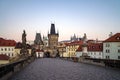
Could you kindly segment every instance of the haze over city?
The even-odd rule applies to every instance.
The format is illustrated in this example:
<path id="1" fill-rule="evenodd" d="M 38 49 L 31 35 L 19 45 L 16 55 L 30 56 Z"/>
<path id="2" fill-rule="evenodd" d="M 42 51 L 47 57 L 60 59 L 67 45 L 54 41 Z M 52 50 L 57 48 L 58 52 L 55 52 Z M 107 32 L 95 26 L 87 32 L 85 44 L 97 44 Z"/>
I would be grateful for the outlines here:
<path id="1" fill-rule="evenodd" d="M 6 38 L 9 39 L 13 39 L 17 41 L 21 41 L 21 36 L 24 29 L 26 30 L 27 36 L 27 40 L 34 40 L 36 32 L 41 32 L 42 36 L 47 36 L 47 34 L 50 29 L 50 27 L 51 23 L 55 23 L 56 31 L 58 30 L 59 32 L 60 38 L 59 36 L 59 41 L 64 40 L 68 40 L 75 33 L 78 37 L 82 37 L 84 33 L 86 33 L 89 39 L 95 39 L 97 38 L 101 40 L 108 38 L 108 34 L 111 32 L 116 33 L 120 31 L 120 0 L 0 0 L 0 37 Z"/>

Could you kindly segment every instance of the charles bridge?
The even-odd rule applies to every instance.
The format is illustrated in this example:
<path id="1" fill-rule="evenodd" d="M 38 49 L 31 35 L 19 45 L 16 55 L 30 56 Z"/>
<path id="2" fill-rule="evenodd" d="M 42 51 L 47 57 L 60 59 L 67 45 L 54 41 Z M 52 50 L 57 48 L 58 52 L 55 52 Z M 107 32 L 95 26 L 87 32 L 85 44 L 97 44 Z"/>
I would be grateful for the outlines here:
<path id="1" fill-rule="evenodd" d="M 55 57 L 53 58 L 53 56 L 47 55 L 44 57 L 43 55 L 43 58 L 36 58 L 35 55 L 35 49 L 33 48 L 31 52 L 31 55 L 28 55 L 29 50 L 28 52 L 26 41 L 26 33 L 24 29 L 22 36 L 22 46 L 20 49 L 20 54 L 16 56 L 17 57 L 12 60 L 14 61 L 10 63 L 5 65 L 0 66 L 0 80 L 120 80 L 120 60 L 116 60 L 100 59 L 95 59 L 89 58 L 86 56 L 84 56 L 81 58 L 72 57 L 68 58 L 63 58 L 63 55 L 62 58 L 60 56 L 56 55 L 56 59 Z M 56 48 L 54 44 L 54 42 L 58 43 L 58 34 L 55 33 L 55 28 L 54 24 L 51 24 L 51 34 L 49 34 L 51 41 L 50 46 Z M 52 37 L 53 39 L 51 39 L 51 35 L 52 36 L 54 36 L 55 34 L 55 39 L 53 42 L 54 37 Z M 41 46 L 38 43 L 39 47 Z M 53 49 L 48 49 L 51 50 Z M 115 68 L 110 68 L 113 67 Z M 50 58 L 51 56 L 52 58 Z"/>
<path id="2" fill-rule="evenodd" d="M 25 59 L 9 64 L 5 65 L 0 67 L 0 80 L 120 80 L 120 69 L 118 68 L 105 67 L 104 65 L 94 65 L 78 62 L 76 62 L 76 60 L 60 58 L 38 58 L 36 59 L 32 57 L 30 57 Z"/>

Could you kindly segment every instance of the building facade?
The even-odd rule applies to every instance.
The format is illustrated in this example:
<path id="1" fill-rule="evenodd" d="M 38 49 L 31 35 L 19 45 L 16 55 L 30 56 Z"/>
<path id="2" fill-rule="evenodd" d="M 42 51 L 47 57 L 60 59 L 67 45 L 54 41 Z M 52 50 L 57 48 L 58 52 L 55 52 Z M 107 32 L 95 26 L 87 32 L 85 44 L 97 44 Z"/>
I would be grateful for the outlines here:
<path id="1" fill-rule="evenodd" d="M 107 39 L 103 42 L 103 47 L 104 59 L 113 59 L 117 60 L 120 59 L 120 33 L 116 33 L 115 35 L 112 35 Z"/>
<path id="2" fill-rule="evenodd" d="M 91 58 L 97 58 L 102 59 L 103 57 L 103 44 L 101 43 L 90 43 L 88 44 L 87 45 L 85 51 L 86 52 L 84 52 L 83 46 L 81 44 L 79 47 L 76 52 L 76 57 L 78 57 L 78 58 L 83 56 L 83 53 L 87 53 L 86 54 L 88 55 L 86 56 L 89 56 Z"/>
<path id="3" fill-rule="evenodd" d="M 79 45 L 79 47 L 76 52 L 76 57 L 79 57 L 77 58 L 85 56 L 86 57 L 93 58 L 97 58 L 102 59 L 103 57 L 103 45 L 101 41 L 101 44 L 98 40 L 94 41 L 96 40 L 87 40 L 87 38 L 86 34 L 85 33 L 83 37 L 82 41 L 83 39 L 83 44 L 81 45 Z"/>
<path id="4" fill-rule="evenodd" d="M 103 44 L 101 43 L 90 43 L 89 45 L 88 43 L 87 50 L 88 52 L 87 53 L 90 58 L 95 58 L 102 59 L 103 57 Z"/>
<path id="5" fill-rule="evenodd" d="M 76 57 L 76 50 L 77 50 L 79 46 L 83 44 L 83 41 L 73 41 L 75 42 L 68 43 L 66 47 L 66 53 L 68 56 L 69 57 Z"/>
<path id="6" fill-rule="evenodd" d="M 10 57 L 15 57 L 14 51 L 16 43 L 14 40 L 9 40 L 1 38 L 0 39 L 0 54 L 4 54 Z"/>

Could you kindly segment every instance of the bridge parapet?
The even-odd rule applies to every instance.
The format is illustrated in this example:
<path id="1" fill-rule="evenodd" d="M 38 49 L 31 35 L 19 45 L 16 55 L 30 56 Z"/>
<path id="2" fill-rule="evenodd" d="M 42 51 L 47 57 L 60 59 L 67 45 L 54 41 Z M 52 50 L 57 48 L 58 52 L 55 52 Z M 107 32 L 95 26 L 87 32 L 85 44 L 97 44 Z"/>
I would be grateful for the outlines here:
<path id="1" fill-rule="evenodd" d="M 33 57 L 29 57 L 25 59 L 24 59 L 11 63 L 4 65 L 0 66 L 0 80 L 6 80 L 10 78 L 11 75 L 12 77 L 12 73 L 13 74 L 18 71 L 19 71 L 23 68 L 29 64 L 33 61 L 34 61 L 34 58 Z"/>

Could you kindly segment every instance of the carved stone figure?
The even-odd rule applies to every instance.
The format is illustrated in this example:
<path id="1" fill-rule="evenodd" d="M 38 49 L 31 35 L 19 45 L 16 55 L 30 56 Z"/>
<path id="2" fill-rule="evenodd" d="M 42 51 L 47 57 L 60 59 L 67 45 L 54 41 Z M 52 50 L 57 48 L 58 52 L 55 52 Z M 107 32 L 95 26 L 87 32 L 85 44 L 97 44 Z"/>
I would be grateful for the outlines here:
<path id="1" fill-rule="evenodd" d="M 26 41 L 26 34 L 25 30 L 23 30 L 22 39 L 22 47 L 20 52 L 22 55 L 22 56 L 26 57 L 28 53 Z"/>
<path id="2" fill-rule="evenodd" d="M 22 43 L 26 44 L 26 34 L 24 29 L 22 36 Z"/>

